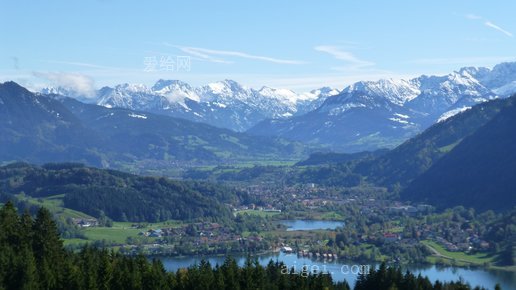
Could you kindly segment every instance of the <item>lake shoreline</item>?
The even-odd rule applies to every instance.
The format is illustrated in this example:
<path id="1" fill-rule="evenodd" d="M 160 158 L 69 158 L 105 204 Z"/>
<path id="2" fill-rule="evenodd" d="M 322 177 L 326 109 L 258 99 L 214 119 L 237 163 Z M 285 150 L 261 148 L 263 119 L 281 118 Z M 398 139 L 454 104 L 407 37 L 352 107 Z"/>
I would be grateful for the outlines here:
<path id="1" fill-rule="evenodd" d="M 516 285 L 516 272 L 497 269 L 487 268 L 480 266 L 455 266 L 426 263 L 401 264 L 397 263 L 388 263 L 389 266 L 399 267 L 404 271 L 409 270 L 414 273 L 420 273 L 424 276 L 428 276 L 433 281 L 439 280 L 444 281 L 458 280 L 461 276 L 468 281 L 472 280 L 474 285 L 482 285 L 490 290 L 496 283 L 501 282 L 504 289 L 512 289 L 508 286 Z M 302 271 L 304 265 L 310 269 L 319 269 L 322 271 L 327 271 L 335 281 L 346 281 L 352 285 L 356 280 L 357 275 L 349 272 L 353 269 L 360 269 L 366 266 L 372 266 L 377 267 L 381 262 L 359 262 L 340 259 L 330 261 L 321 259 L 317 260 L 311 259 L 293 254 L 287 254 L 283 252 L 268 252 L 270 253 L 254 254 L 250 257 L 256 258 L 261 265 L 267 265 L 271 260 L 274 262 L 283 262 L 289 269 L 294 267 L 296 272 Z M 163 257 L 153 257 L 162 261 L 166 270 L 174 272 L 179 269 L 188 267 L 197 264 L 202 260 L 208 261 L 213 266 L 220 265 L 224 262 L 226 255 L 209 255 L 203 256 Z M 239 265 L 243 265 L 248 255 L 229 254 L 236 260 Z"/>

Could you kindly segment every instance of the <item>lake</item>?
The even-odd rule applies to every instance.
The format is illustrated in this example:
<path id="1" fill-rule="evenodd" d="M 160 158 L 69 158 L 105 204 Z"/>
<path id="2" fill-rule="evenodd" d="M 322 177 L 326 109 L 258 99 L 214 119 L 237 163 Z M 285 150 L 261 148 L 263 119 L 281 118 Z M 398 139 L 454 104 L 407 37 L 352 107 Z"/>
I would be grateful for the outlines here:
<path id="1" fill-rule="evenodd" d="M 474 286 L 479 285 L 493 290 L 496 283 L 500 283 L 504 290 L 516 289 L 516 273 L 503 271 L 480 269 L 473 269 L 449 267 L 429 266 L 406 266 L 403 271 L 408 269 L 416 275 L 420 273 L 424 276 L 428 276 L 432 282 L 437 280 L 444 281 L 458 280 L 460 278 Z M 340 281 L 346 280 L 353 288 L 356 279 L 360 264 L 352 263 L 354 262 L 313 260 L 305 257 L 299 257 L 295 254 L 275 253 L 257 256 L 260 264 L 265 266 L 270 260 L 283 262 L 289 267 L 294 267 L 300 271 L 305 264 L 310 269 L 317 269 L 332 274 L 333 280 Z M 161 259 L 165 267 L 169 271 L 176 271 L 180 268 L 184 268 L 199 263 L 202 258 L 198 257 L 162 257 Z M 213 266 L 217 264 L 222 264 L 225 257 L 215 256 L 210 257 L 205 257 Z M 246 257 L 235 255 L 234 256 L 240 266 L 244 265 Z"/>
<path id="2" fill-rule="evenodd" d="M 408 269 L 416 275 L 420 273 L 424 276 L 428 276 L 433 283 L 437 280 L 444 281 L 455 281 L 461 278 L 474 286 L 479 285 L 493 290 L 496 283 L 500 283 L 503 289 L 516 289 L 516 273 L 503 271 L 490 270 L 432 266 L 412 266 L 404 267 L 404 271 Z M 314 269 L 331 274 L 334 280 L 339 281 L 345 280 L 353 287 L 359 271 L 363 269 L 362 265 L 353 262 L 337 261 L 314 260 L 307 257 L 299 257 L 295 254 L 287 254 L 282 252 L 278 253 L 265 254 L 257 256 L 261 265 L 266 266 L 270 260 L 284 262 L 289 268 L 293 267 L 298 271 L 302 271 L 304 265 L 307 272 Z M 334 221 L 306 220 L 283 220 L 279 222 L 287 227 L 287 231 L 319 230 L 324 229 L 332 230 L 344 226 L 344 222 Z M 161 259 L 165 267 L 169 271 L 176 271 L 180 268 L 185 268 L 200 262 L 202 257 L 163 257 Z M 220 256 L 205 257 L 213 266 L 222 264 L 225 258 Z M 246 255 L 232 255 L 242 267 L 246 259 Z"/>
<path id="3" fill-rule="evenodd" d="M 287 226 L 287 231 L 297 231 L 318 230 L 333 230 L 339 227 L 344 226 L 344 223 L 339 221 L 335 221 L 313 220 L 283 220 L 278 222 L 282 223 L 280 224 Z"/>

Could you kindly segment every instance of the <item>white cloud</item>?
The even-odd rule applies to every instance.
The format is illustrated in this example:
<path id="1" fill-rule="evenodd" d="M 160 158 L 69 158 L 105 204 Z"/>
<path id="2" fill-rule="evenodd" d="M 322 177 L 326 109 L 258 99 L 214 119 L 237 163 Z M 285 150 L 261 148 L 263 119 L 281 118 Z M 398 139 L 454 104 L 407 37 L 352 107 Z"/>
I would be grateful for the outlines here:
<path id="1" fill-rule="evenodd" d="M 224 60 L 224 59 L 215 58 L 208 54 L 200 52 L 197 48 L 187 47 L 178 47 L 180 50 L 195 57 L 198 57 L 199 59 L 211 62 L 218 63 L 232 63 L 234 62 Z"/>
<path id="2" fill-rule="evenodd" d="M 57 86 L 63 87 L 74 91 L 83 96 L 88 97 L 94 97 L 95 93 L 94 80 L 90 77 L 82 74 L 76 73 L 49 72 L 48 72 L 33 72 L 33 76 L 44 79 L 52 83 L 52 85 Z"/>
<path id="3" fill-rule="evenodd" d="M 489 20 L 477 15 L 473 14 L 467 14 L 465 17 L 468 19 L 482 21 L 485 26 L 493 29 L 504 34 L 505 35 L 512 38 L 513 36 L 513 34 L 505 29 L 504 29 L 498 25 L 495 24 Z"/>
<path id="4" fill-rule="evenodd" d="M 337 46 L 325 45 L 320 45 L 313 48 L 317 51 L 327 53 L 331 55 L 335 58 L 339 60 L 343 61 L 349 64 L 351 68 L 356 69 L 375 65 L 375 63 L 359 59 L 359 58 L 354 55 L 350 52 L 342 50 L 342 48 Z M 343 68 L 338 68 L 341 69 Z"/>
<path id="5" fill-rule="evenodd" d="M 269 62 L 279 64 L 289 64 L 293 65 L 304 64 L 307 62 L 296 60 L 282 59 L 265 56 L 256 55 L 245 53 L 246 52 L 234 51 L 218 50 L 203 48 L 172 45 L 167 43 L 164 45 L 175 47 L 186 53 L 191 55 L 208 61 L 220 63 L 232 63 L 224 59 L 218 58 L 213 57 L 216 56 L 225 56 L 242 58 L 255 60 Z"/>
<path id="6" fill-rule="evenodd" d="M 484 24 L 486 26 L 494 29 L 506 35 L 507 36 L 512 38 L 513 36 L 513 34 L 512 33 L 489 21 L 485 21 Z"/>

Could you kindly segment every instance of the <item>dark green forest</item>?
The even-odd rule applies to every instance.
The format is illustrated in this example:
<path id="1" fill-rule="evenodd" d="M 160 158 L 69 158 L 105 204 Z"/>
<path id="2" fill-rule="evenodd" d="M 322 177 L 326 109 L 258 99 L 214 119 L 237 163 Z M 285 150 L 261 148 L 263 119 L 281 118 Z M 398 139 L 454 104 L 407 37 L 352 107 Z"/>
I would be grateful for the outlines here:
<path id="1" fill-rule="evenodd" d="M 467 137 L 425 172 L 414 180 L 401 194 L 402 198 L 418 201 L 428 201 L 439 207 L 445 207 L 451 204 L 460 204 L 466 207 L 473 207 L 479 210 L 495 209 L 502 210 L 508 210 L 516 205 L 516 196 L 515 192 L 516 184 L 516 152 L 514 148 L 516 141 L 516 107 L 514 98 L 510 98 L 511 104 L 502 109 L 495 117 L 486 124 Z"/>
<path id="2" fill-rule="evenodd" d="M 236 191 L 225 186 L 193 181 L 185 182 L 156 177 L 143 177 L 112 170 L 105 170 L 86 167 L 80 164 L 71 163 L 59 164 L 49 164 L 41 166 L 30 165 L 23 163 L 15 163 L 0 168 L 0 192 L 3 191 L 3 200 L 9 200 L 12 195 L 22 193 L 37 198 L 64 194 L 64 206 L 97 217 L 104 214 L 116 221 L 151 222 L 163 221 L 172 219 L 187 220 L 196 218 L 221 219 L 231 217 L 230 209 L 223 203 L 235 203 L 240 197 Z"/>

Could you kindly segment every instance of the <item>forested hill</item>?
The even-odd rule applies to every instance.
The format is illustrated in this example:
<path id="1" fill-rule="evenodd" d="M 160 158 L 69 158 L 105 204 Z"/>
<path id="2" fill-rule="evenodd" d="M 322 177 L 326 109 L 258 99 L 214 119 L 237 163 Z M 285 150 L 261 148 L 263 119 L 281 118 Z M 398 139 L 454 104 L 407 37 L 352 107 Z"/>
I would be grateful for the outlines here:
<path id="1" fill-rule="evenodd" d="M 117 171 L 92 168 L 79 164 L 69 163 L 38 166 L 21 163 L 16 163 L 0 167 L 0 189 L 3 193 L 4 201 L 14 194 L 24 193 L 33 197 L 45 197 L 59 195 L 64 195 L 64 207 L 76 210 L 98 217 L 102 212 L 109 217 L 117 221 L 145 221 L 152 222 L 173 219 L 184 220 L 198 218 L 225 218 L 231 215 L 229 208 L 223 204 L 237 202 L 238 196 L 236 191 L 227 187 L 200 182 L 186 182 L 154 177 L 143 177 Z"/>
<path id="2" fill-rule="evenodd" d="M 420 134 L 408 140 L 396 148 L 385 154 L 375 159 L 366 161 L 358 164 L 355 172 L 367 176 L 370 181 L 374 181 L 377 184 L 389 186 L 398 183 L 402 185 L 407 185 L 415 178 L 427 170 L 438 160 L 444 156 L 465 138 L 473 133 L 491 120 L 504 108 L 510 105 L 516 101 L 516 96 L 506 99 L 500 99 L 487 102 L 477 105 L 466 111 L 434 125 L 429 128 Z"/>
<path id="3" fill-rule="evenodd" d="M 466 138 L 435 164 L 430 169 L 414 180 L 408 188 L 402 192 L 402 197 L 412 200 L 429 202 L 442 207 L 448 207 L 452 205 L 462 205 L 466 207 L 473 207 L 479 210 L 496 209 L 510 209 L 516 206 L 516 153 L 515 149 L 516 139 L 516 101 L 513 96 L 511 104 L 500 111 L 493 119 Z"/>

